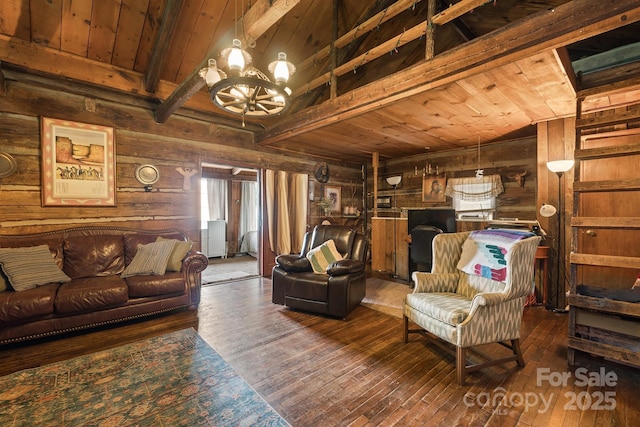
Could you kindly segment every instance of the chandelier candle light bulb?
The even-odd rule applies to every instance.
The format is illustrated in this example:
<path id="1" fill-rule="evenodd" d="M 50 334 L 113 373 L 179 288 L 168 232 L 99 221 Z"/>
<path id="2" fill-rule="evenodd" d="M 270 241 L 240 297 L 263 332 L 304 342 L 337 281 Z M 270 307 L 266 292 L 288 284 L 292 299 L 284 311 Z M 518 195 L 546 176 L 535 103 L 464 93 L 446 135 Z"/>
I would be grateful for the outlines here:
<path id="1" fill-rule="evenodd" d="M 209 89 L 211 99 L 216 106 L 228 113 L 239 115 L 243 116 L 243 127 L 245 116 L 258 117 L 277 115 L 288 109 L 291 103 L 290 97 L 291 91 L 286 85 L 290 76 L 296 71 L 296 67 L 288 61 L 284 52 L 279 52 L 277 60 L 269 64 L 268 69 L 274 75 L 275 83 L 270 80 L 264 73 L 251 65 L 252 59 L 250 55 L 241 48 L 241 43 L 239 39 L 234 39 L 232 47 L 224 49 L 221 53 L 222 64 L 226 63 L 228 74 L 218 68 L 215 59 L 209 59 L 207 67 L 202 69 L 199 74 L 206 82 Z"/>

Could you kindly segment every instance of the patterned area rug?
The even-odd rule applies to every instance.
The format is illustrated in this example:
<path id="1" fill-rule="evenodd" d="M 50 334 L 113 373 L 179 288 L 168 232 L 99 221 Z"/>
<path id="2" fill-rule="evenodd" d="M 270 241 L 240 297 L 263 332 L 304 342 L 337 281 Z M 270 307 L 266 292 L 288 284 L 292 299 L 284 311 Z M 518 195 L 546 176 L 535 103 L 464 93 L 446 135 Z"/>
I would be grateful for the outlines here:
<path id="1" fill-rule="evenodd" d="M 378 311 L 400 318 L 402 317 L 403 303 L 407 294 L 413 292 L 413 288 L 406 284 L 386 280 L 373 277 L 375 278 L 368 278 L 366 282 L 366 292 L 365 297 L 361 303 L 363 305 Z"/>
<path id="2" fill-rule="evenodd" d="M 288 426 L 286 422 L 191 328 L 57 363 L 19 372 L 0 378 L 0 426 L 123 426 L 128 425 L 183 426 L 205 425 Z"/>

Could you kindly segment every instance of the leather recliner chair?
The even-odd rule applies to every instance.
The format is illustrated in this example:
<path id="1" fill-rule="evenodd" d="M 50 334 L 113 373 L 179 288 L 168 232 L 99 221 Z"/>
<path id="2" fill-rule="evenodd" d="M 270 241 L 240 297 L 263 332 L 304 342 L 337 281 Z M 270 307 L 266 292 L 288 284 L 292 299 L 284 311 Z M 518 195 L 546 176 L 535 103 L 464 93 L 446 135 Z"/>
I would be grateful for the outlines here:
<path id="1" fill-rule="evenodd" d="M 363 235 L 348 227 L 332 225 L 317 225 L 313 231 L 305 233 L 301 254 L 280 255 L 276 259 L 276 264 L 272 271 L 273 303 L 287 306 L 295 309 L 344 318 L 359 305 L 365 295 L 366 282 L 365 271 L 365 261 L 367 249 L 367 241 Z M 329 240 L 333 240 L 343 259 L 328 265 L 325 274 L 314 273 L 311 264 L 306 256 L 310 250 L 323 244 Z"/>

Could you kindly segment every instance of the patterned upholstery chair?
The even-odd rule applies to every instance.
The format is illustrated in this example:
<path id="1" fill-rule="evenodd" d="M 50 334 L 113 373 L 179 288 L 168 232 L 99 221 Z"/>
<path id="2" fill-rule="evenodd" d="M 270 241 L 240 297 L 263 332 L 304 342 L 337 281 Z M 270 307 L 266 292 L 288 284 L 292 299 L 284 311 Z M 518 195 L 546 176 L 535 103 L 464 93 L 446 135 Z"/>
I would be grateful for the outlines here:
<path id="1" fill-rule="evenodd" d="M 524 366 L 519 340 L 521 320 L 526 297 L 534 290 L 534 256 L 541 237 L 533 236 L 515 241 L 509 248 L 504 272 L 503 281 L 494 280 L 459 270 L 458 266 L 465 242 L 470 236 L 471 232 L 438 234 L 433 241 L 433 264 L 431 273 L 413 272 L 415 290 L 405 298 L 403 340 L 408 343 L 408 333 L 420 333 L 456 357 L 456 377 L 458 384 L 464 385 L 466 373 L 497 364 L 514 361 L 520 366 Z M 466 359 L 468 347 L 498 342 L 511 349 L 513 354 L 506 357 L 469 366 Z M 409 329 L 409 320 L 416 324 L 421 329 Z M 456 352 L 442 340 L 455 346 Z"/>

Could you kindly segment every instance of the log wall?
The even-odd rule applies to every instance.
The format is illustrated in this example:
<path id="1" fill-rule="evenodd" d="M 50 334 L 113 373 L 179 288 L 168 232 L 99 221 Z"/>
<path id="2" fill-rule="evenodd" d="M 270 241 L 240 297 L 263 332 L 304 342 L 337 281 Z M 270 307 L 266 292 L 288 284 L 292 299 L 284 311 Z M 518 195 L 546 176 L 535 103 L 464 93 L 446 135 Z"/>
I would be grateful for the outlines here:
<path id="1" fill-rule="evenodd" d="M 457 149 L 385 161 L 381 161 L 378 173 L 378 197 L 389 196 L 392 201 L 391 208 L 377 209 L 378 216 L 403 216 L 406 209 L 418 208 L 451 207 L 453 202 L 448 196 L 444 203 L 422 202 L 422 193 L 423 171 L 430 164 L 433 175 L 438 170 L 440 176 L 445 175 L 447 179 L 475 176 L 475 171 L 479 165 L 486 175 L 500 174 L 505 191 L 497 197 L 497 207 L 494 218 L 517 218 L 523 220 L 535 220 L 537 212 L 536 198 L 538 169 L 537 162 L 536 136 L 494 143 L 481 146 L 479 163 L 477 148 Z M 368 167 L 367 198 L 370 214 L 373 214 L 373 173 L 371 163 Z M 396 191 L 397 209 L 393 208 L 393 189 L 386 181 L 386 177 L 402 174 L 402 180 Z M 481 229 L 484 223 L 458 223 L 458 229 Z M 525 172 L 523 180 L 518 183 L 517 175 Z"/>
<path id="2" fill-rule="evenodd" d="M 186 111 L 175 113 L 165 124 L 157 124 L 153 118 L 155 104 L 142 99 L 54 81 L 17 72 L 3 70 L 6 91 L 0 95 L 0 152 L 7 152 L 15 158 L 19 169 L 15 174 L 0 180 L 0 235 L 45 231 L 81 225 L 115 224 L 126 227 L 148 229 L 179 228 L 185 230 L 193 241 L 200 242 L 199 204 L 200 174 L 192 176 L 190 190 L 183 189 L 184 178 L 176 168 L 196 168 L 199 172 L 202 161 L 259 169 L 266 168 L 309 174 L 312 181 L 315 164 L 324 159 L 279 153 L 267 147 L 261 147 L 253 142 L 252 134 L 212 124 L 204 118 Z M 113 127 L 115 132 L 116 170 L 116 207 L 71 206 L 67 207 L 41 206 L 41 177 L 40 120 L 41 116 Z M 349 185 L 361 176 L 361 165 L 331 164 L 331 185 Z M 143 164 L 153 164 L 160 170 L 160 179 L 148 193 L 135 178 L 135 168 Z"/>

